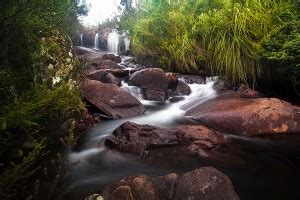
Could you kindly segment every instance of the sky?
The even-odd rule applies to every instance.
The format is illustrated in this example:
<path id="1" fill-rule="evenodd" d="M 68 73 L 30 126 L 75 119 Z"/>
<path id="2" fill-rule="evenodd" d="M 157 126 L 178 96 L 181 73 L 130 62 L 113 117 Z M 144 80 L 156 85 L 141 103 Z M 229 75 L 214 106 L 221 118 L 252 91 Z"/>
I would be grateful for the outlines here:
<path id="1" fill-rule="evenodd" d="M 122 0 L 86 0 L 86 3 L 89 7 L 89 11 L 88 16 L 83 17 L 81 18 L 82 22 L 85 26 L 93 26 L 104 21 L 108 18 L 112 18 L 114 16 L 119 13 L 118 10 L 118 6 L 120 6 L 120 1 Z"/>

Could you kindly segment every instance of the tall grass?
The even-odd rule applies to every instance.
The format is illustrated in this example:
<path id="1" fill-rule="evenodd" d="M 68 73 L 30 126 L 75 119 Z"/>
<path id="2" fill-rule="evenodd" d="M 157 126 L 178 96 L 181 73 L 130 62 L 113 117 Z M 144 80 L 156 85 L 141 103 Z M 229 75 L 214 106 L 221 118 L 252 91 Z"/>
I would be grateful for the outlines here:
<path id="1" fill-rule="evenodd" d="M 257 79 L 263 74 L 264 67 L 261 62 L 261 43 L 268 35 L 273 30 L 283 26 L 290 21 L 296 19 L 295 4 L 288 1 L 277 0 L 182 0 L 179 4 L 174 2 L 170 4 L 165 0 L 159 1 L 159 3 L 143 4 L 144 9 L 137 13 L 129 28 L 132 34 L 132 41 L 133 53 L 139 59 L 153 59 L 159 66 L 168 70 L 179 72 L 194 72 L 200 69 L 205 65 L 213 72 L 218 75 L 222 76 L 230 82 L 234 84 L 242 82 L 251 84 L 255 84 Z"/>
<path id="2" fill-rule="evenodd" d="M 199 36 L 198 40 L 202 47 L 206 50 L 205 53 L 211 70 L 225 77 L 233 83 L 241 82 L 248 83 L 255 83 L 257 78 L 260 76 L 262 70 L 262 66 L 260 62 L 260 43 L 263 38 L 267 36 L 269 32 L 278 27 L 283 25 L 287 14 L 291 14 L 292 9 L 290 4 L 272 1 L 270 0 L 253 0 L 249 1 L 245 1 L 244 4 L 235 3 L 232 11 L 232 5 L 227 2 L 222 9 L 214 10 L 200 14 L 198 18 L 198 22 L 195 24 L 196 32 Z"/>

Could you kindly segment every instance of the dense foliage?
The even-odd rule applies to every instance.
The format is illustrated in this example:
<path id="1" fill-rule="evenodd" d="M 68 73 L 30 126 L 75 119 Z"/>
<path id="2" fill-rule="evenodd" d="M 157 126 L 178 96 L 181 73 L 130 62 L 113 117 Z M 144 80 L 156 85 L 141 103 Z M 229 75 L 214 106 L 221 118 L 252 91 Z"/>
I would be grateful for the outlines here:
<path id="1" fill-rule="evenodd" d="M 289 75 L 283 82 L 294 87 L 295 92 L 299 86 L 299 26 L 297 10 L 297 3 L 293 1 L 269 0 L 191 0 L 173 1 L 162 0 L 149 3 L 142 1 L 137 9 L 129 9 L 124 13 L 120 25 L 131 31 L 133 52 L 136 57 L 141 60 L 150 60 L 159 66 L 169 70 L 180 72 L 194 72 L 207 67 L 215 74 L 222 76 L 233 85 L 243 82 L 254 86 L 267 80 L 271 83 L 277 81 L 276 77 L 282 75 L 283 71 Z M 268 73 L 271 66 L 273 66 L 272 73 Z M 288 26 L 290 31 L 284 31 Z M 283 41 L 281 38 L 289 39 Z"/>
<path id="2" fill-rule="evenodd" d="M 80 83 L 80 76 L 81 65 L 76 57 L 70 37 L 75 36 L 78 25 L 77 16 L 86 13 L 85 5 L 79 5 L 77 0 L 15 0 L 0 2 L 0 131 L 0 199 L 17 199 L 34 198 L 39 199 L 37 187 L 33 184 L 27 184 L 28 180 L 32 183 L 35 173 L 41 173 L 41 165 L 43 158 L 53 153 L 52 149 L 65 138 L 69 138 L 73 125 L 72 117 L 82 109 L 82 104 L 78 87 Z M 49 177 L 39 176 L 50 181 Z"/>

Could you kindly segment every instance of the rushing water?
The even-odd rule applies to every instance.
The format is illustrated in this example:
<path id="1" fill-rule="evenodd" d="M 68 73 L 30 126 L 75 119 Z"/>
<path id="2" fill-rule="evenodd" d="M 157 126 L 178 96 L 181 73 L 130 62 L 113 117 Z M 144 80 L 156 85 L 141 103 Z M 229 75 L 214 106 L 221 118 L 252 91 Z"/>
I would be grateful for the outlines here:
<path id="1" fill-rule="evenodd" d="M 123 41 L 124 40 L 125 47 L 125 51 L 129 50 L 130 48 L 130 39 L 128 37 L 124 37 Z"/>
<path id="2" fill-rule="evenodd" d="M 137 156 L 132 154 L 118 152 L 110 149 L 104 145 L 105 138 L 111 134 L 118 126 L 127 121 L 129 121 L 140 124 L 148 124 L 158 126 L 163 128 L 172 127 L 182 124 L 194 123 L 183 118 L 186 111 L 192 109 L 196 106 L 217 96 L 216 92 L 213 88 L 213 84 L 216 78 L 211 78 L 206 80 L 207 84 L 189 84 L 192 92 L 181 101 L 176 103 L 167 102 L 163 104 L 157 102 L 144 100 L 140 88 L 122 82 L 122 88 L 130 93 L 141 101 L 147 109 L 145 115 L 129 119 L 113 120 L 104 121 L 92 128 L 82 137 L 78 140 L 78 144 L 73 151 L 69 153 L 69 159 L 70 163 L 74 163 L 79 162 L 71 169 L 71 181 L 75 189 L 70 196 L 75 199 L 82 199 L 88 192 L 92 192 L 107 183 L 120 177 L 136 174 L 163 175 L 172 172 L 183 173 L 204 166 L 213 166 L 229 176 L 240 198 L 249 200 L 256 199 L 299 199 L 299 186 L 300 146 L 300 138 L 295 135 L 287 136 L 280 138 L 248 138 L 230 135 L 226 135 L 226 139 L 229 143 L 228 147 L 221 147 L 211 154 L 215 154 L 214 159 L 200 159 L 180 151 L 180 148 L 166 147 L 163 152 L 159 148 L 151 150 L 150 157 L 146 159 L 141 159 Z M 176 156 L 173 155 L 176 150 Z"/>
<path id="3" fill-rule="evenodd" d="M 118 30 L 113 30 L 110 34 L 109 32 L 108 39 L 108 50 L 110 53 L 114 53 L 114 54 L 118 55 L 119 51 L 119 46 L 120 36 L 118 32 L 116 31 Z"/>
<path id="4" fill-rule="evenodd" d="M 81 32 L 80 37 L 80 46 L 83 46 L 83 34 Z"/>
<path id="5" fill-rule="evenodd" d="M 99 49 L 99 33 L 96 33 L 94 41 L 94 47 L 95 49 Z"/>

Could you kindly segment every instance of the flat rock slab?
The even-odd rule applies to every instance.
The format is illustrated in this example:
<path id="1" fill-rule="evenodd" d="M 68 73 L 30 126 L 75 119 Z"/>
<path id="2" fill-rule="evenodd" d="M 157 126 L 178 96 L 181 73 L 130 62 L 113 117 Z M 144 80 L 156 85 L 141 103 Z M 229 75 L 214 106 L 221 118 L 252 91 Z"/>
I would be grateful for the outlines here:
<path id="1" fill-rule="evenodd" d="M 289 103 L 275 98 L 240 98 L 240 96 L 237 92 L 229 91 L 222 94 L 216 98 L 199 105 L 186 113 L 186 115 L 206 126 L 211 127 L 217 130 L 231 134 L 249 136 L 294 132 L 300 132 L 300 116 L 295 107 Z"/>
<path id="2" fill-rule="evenodd" d="M 95 106 L 101 111 L 113 119 L 128 118 L 140 115 L 144 113 L 145 109 L 141 102 L 133 96 L 127 92 L 115 85 L 111 84 L 102 83 L 98 81 L 86 79 L 83 86 L 82 91 L 84 98 L 89 102 Z"/>

